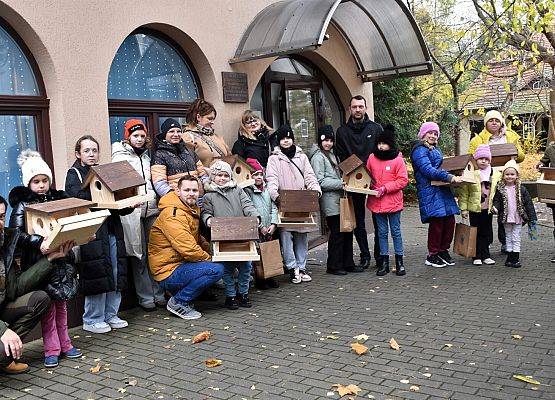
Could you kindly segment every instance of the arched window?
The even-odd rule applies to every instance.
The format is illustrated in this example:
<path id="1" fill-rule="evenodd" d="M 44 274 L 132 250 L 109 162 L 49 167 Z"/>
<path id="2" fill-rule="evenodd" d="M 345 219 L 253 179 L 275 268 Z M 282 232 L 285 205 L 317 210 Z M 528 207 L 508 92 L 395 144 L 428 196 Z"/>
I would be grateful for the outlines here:
<path id="1" fill-rule="evenodd" d="M 4 20 L 0 18 L 0 194 L 6 197 L 10 189 L 21 184 L 21 173 L 17 161 L 17 156 L 23 149 L 30 148 L 39 151 L 51 167 L 52 159 L 49 134 L 48 103 L 42 79 L 37 65 L 30 52 L 18 35 Z"/>
<path id="2" fill-rule="evenodd" d="M 168 38 L 149 30 L 140 30 L 128 36 L 120 46 L 115 56 L 110 69 L 108 81 L 108 99 L 110 118 L 110 126 L 111 142 L 123 139 L 123 126 L 126 119 L 133 118 L 138 118 L 146 122 L 150 135 L 154 136 L 165 119 L 169 117 L 177 118 L 184 124 L 185 113 L 190 103 L 197 97 L 201 96 L 201 90 L 195 73 L 186 56 L 177 45 Z"/>

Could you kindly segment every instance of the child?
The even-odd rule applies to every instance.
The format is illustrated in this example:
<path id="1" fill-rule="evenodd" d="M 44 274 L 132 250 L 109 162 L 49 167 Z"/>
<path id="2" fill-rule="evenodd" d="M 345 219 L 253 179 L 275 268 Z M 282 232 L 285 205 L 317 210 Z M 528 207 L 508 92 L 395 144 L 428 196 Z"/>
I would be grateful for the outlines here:
<path id="1" fill-rule="evenodd" d="M 241 188 L 237 187 L 236 182 L 233 180 L 231 166 L 223 160 L 217 160 L 210 166 L 210 173 L 211 183 L 205 186 L 208 190 L 204 197 L 201 215 L 201 218 L 207 227 L 211 227 L 211 217 L 241 217 L 245 216 L 256 217 L 260 220 L 259 215 L 248 196 Z M 252 262 L 224 262 L 224 271 L 223 278 L 225 285 L 226 298 L 224 306 L 231 310 L 237 310 L 239 306 L 250 308 L 252 305 L 248 296 L 250 277 L 252 266 Z M 238 283 L 239 295 L 237 296 L 234 277 L 235 269 L 238 269 Z"/>
<path id="2" fill-rule="evenodd" d="M 489 247 L 493 241 L 492 216 L 491 211 L 494 197 L 497 185 L 501 177 L 501 172 L 493 169 L 491 166 L 491 153 L 489 145 L 479 145 L 473 156 L 479 169 L 475 173 L 476 184 L 464 184 L 457 190 L 461 214 L 464 219 L 469 217 L 471 226 L 477 227 L 476 255 L 473 259 L 473 265 L 492 265 L 496 263 L 490 256 Z"/>
<path id="3" fill-rule="evenodd" d="M 268 161 L 267 172 L 267 178 L 268 190 L 273 201 L 279 206 L 279 190 L 316 190 L 321 197 L 321 190 L 307 156 L 303 153 L 301 148 L 295 145 L 294 133 L 288 125 L 283 125 L 276 132 L 276 139 L 278 143 Z M 308 232 L 313 230 L 310 228 L 297 228 L 293 230 L 280 229 L 280 239 L 285 266 L 290 274 L 291 282 L 297 284 L 304 282 L 309 282 L 313 279 L 306 271 L 306 261 L 308 250 Z"/>
<path id="4" fill-rule="evenodd" d="M 496 191 L 493 201 L 493 206 L 492 211 L 497 214 L 505 229 L 507 241 L 507 250 L 508 256 L 504 266 L 519 268 L 522 266 L 519 260 L 521 237 L 520 239 L 522 224 L 535 224 L 537 219 L 533 203 L 530 195 L 524 186 L 522 186 L 519 177 L 519 168 L 516 161 L 512 160 L 506 163 L 502 175 L 502 180 L 498 182 Z"/>
<path id="5" fill-rule="evenodd" d="M 277 217 L 278 211 L 277 207 L 273 202 L 265 185 L 264 176 L 264 170 L 261 164 L 255 158 L 247 158 L 246 161 L 253 169 L 252 177 L 255 181 L 254 185 L 245 188 L 245 191 L 251 200 L 254 206 L 259 213 L 261 218 L 260 241 L 264 242 L 273 240 L 273 236 L 276 231 L 278 221 Z M 256 284 L 259 289 L 275 288 L 279 287 L 279 283 L 272 277 L 267 279 L 256 279 Z"/>
<path id="6" fill-rule="evenodd" d="M 453 239 L 455 223 L 454 215 L 459 214 L 459 210 L 450 187 L 446 186 L 435 186 L 430 183 L 435 180 L 451 183 L 460 183 L 462 178 L 451 174 L 440 168 L 443 156 L 437 145 L 440 134 L 439 126 L 433 122 L 426 122 L 420 127 L 418 136 L 419 140 L 414 143 L 412 148 L 411 157 L 417 188 L 421 220 L 424 223 L 429 223 L 428 236 L 428 255 L 425 262 L 426 265 L 439 268 L 455 264 L 448 251 Z"/>
<path id="7" fill-rule="evenodd" d="M 392 236 L 395 254 L 396 272 L 397 276 L 404 276 L 406 272 L 403 261 L 403 248 L 400 217 L 403 206 L 403 189 L 408 185 L 408 175 L 402 154 L 396 146 L 393 126 L 389 125 L 378 136 L 376 140 L 376 149 L 369 157 L 366 166 L 373 179 L 373 187 L 378 193 L 374 196 L 368 196 L 367 203 L 367 208 L 373 212 L 377 222 L 380 250 L 380 258 L 377 262 L 378 266 L 377 275 L 381 276 L 386 275 L 389 271 L 388 224 Z"/>
<path id="8" fill-rule="evenodd" d="M 12 189 L 9 195 L 9 201 L 13 209 L 10 218 L 10 227 L 19 229 L 20 233 L 16 251 L 21 253 L 21 269 L 25 270 L 37 262 L 44 255 L 57 250 L 47 248 L 43 242 L 45 238 L 38 234 L 26 234 L 26 226 L 25 209 L 27 205 L 68 198 L 65 192 L 51 188 L 52 173 L 50 168 L 37 152 L 29 149 L 23 151 L 18 158 L 18 163 L 21 168 L 24 186 L 19 186 Z M 81 352 L 72 345 L 68 332 L 67 319 L 67 301 L 76 295 L 78 288 L 77 273 L 73 263 L 75 259 L 71 250 L 66 257 L 53 261 L 54 268 L 44 289 L 52 300 L 48 313 L 41 319 L 41 324 L 45 358 L 44 367 L 51 368 L 58 366 L 60 355 L 69 358 L 78 358 L 82 356 Z"/>
<path id="9" fill-rule="evenodd" d="M 314 145 L 309 155 L 311 165 L 323 193 L 320 200 L 320 209 L 325 218 L 330 233 L 328 241 L 327 273 L 334 275 L 345 275 L 349 272 L 364 272 L 364 268 L 355 265 L 353 258 L 353 232 L 340 232 L 340 199 L 344 192 L 343 187 L 342 174 L 338 166 L 339 162 L 333 150 L 335 139 L 333 128 L 329 125 L 325 125 L 318 131 L 318 145 Z"/>
<path id="10" fill-rule="evenodd" d="M 546 167 L 550 166 L 555 169 L 555 140 L 546 146 L 545 152 L 539 163 L 535 166 L 539 169 L 541 166 Z M 555 204 L 547 204 L 547 207 L 551 208 L 552 212 L 552 220 L 555 224 Z M 551 259 L 551 263 L 555 263 L 555 253 Z M 553 236 L 555 240 L 555 227 L 554 225 Z"/>
<path id="11" fill-rule="evenodd" d="M 120 329 L 128 326 L 128 322 L 118 317 L 118 313 L 121 301 L 121 290 L 127 286 L 127 263 L 124 239 L 120 216 L 131 214 L 134 208 L 127 208 L 120 210 L 110 210 L 110 215 L 97 231 L 95 239 L 84 245 L 80 246 L 81 260 L 81 284 L 85 298 L 83 320 L 83 330 L 94 333 L 106 333 L 114 329 Z M 76 160 L 67 173 L 65 185 L 65 189 L 68 195 L 90 201 L 91 197 L 90 187 L 82 188 L 82 183 L 89 172 L 90 168 L 98 163 L 99 157 L 99 145 L 95 138 L 88 134 L 79 138 L 75 146 L 75 152 Z"/>

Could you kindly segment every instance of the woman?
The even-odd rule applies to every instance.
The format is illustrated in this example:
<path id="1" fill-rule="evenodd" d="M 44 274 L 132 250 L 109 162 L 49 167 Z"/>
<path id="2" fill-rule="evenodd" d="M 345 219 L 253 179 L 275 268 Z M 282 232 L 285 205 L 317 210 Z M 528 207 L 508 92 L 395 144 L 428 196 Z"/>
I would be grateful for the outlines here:
<path id="1" fill-rule="evenodd" d="M 238 133 L 238 137 L 232 148 L 232 153 L 236 154 L 244 159 L 251 158 L 256 159 L 265 169 L 271 151 L 277 144 L 275 140 L 275 134 L 267 124 L 257 116 L 257 114 L 251 110 L 247 110 L 242 114 L 241 121 L 241 125 Z"/>
<path id="2" fill-rule="evenodd" d="M 202 163 L 194 151 L 188 149 L 181 137 L 182 133 L 181 127 L 179 122 L 173 118 L 169 118 L 161 125 L 161 133 L 156 136 L 156 149 L 151 161 L 151 172 L 152 180 L 156 193 L 161 197 L 175 189 L 178 181 L 183 175 L 189 175 L 197 177 L 204 183 L 208 182 L 208 177 Z"/>
<path id="3" fill-rule="evenodd" d="M 213 125 L 217 115 L 215 108 L 212 104 L 202 99 L 197 98 L 192 104 L 186 116 L 187 125 L 182 135 L 182 137 L 188 147 L 194 150 L 196 154 L 204 166 L 209 167 L 215 159 L 231 155 L 231 151 L 225 142 L 223 138 L 214 133 Z"/>
<path id="4" fill-rule="evenodd" d="M 137 208 L 130 214 L 121 218 L 123 229 L 128 260 L 132 268 L 136 292 L 140 307 L 146 311 L 156 311 L 156 306 L 165 307 L 166 303 L 163 291 L 155 280 L 150 275 L 147 260 L 147 242 L 150 229 L 159 213 L 151 180 L 150 163 L 150 140 L 147 135 L 147 129 L 143 122 L 137 119 L 130 119 L 125 122 L 124 129 L 124 141 L 112 143 L 112 162 L 123 161 L 128 161 L 144 178 L 147 184 L 139 189 L 141 194 L 150 194 L 153 200 L 145 202 L 141 208 Z"/>

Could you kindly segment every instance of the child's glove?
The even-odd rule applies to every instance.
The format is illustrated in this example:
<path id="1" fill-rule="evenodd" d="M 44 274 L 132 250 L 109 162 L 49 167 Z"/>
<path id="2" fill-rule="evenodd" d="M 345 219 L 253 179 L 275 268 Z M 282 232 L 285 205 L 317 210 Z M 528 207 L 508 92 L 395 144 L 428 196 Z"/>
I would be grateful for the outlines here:
<path id="1" fill-rule="evenodd" d="M 537 225 L 536 221 L 530 221 L 528 224 L 528 234 L 529 238 L 531 241 L 535 241 L 538 240 L 538 232 Z"/>
<path id="2" fill-rule="evenodd" d="M 383 185 L 382 187 L 376 188 L 377 192 L 376 197 L 379 198 L 383 196 L 386 192 L 386 189 Z"/>

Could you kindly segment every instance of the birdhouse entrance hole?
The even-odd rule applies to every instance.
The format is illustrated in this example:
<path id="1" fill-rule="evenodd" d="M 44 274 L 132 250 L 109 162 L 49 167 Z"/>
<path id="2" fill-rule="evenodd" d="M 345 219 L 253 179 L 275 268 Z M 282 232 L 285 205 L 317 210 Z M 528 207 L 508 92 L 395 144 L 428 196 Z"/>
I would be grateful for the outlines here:
<path id="1" fill-rule="evenodd" d="M 103 190 L 102 189 L 102 185 L 100 181 L 96 181 L 95 184 L 96 189 L 99 191 Z"/>

